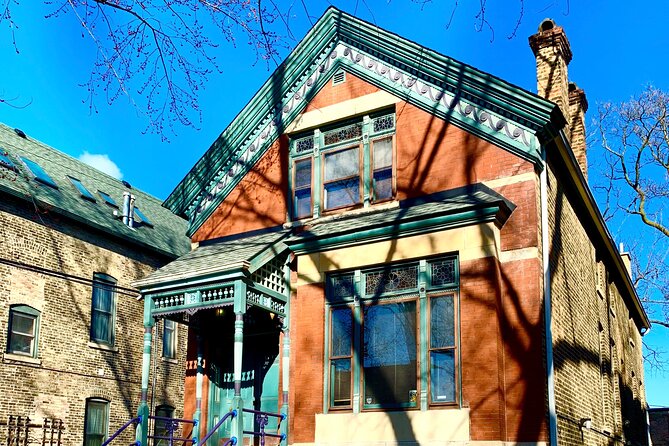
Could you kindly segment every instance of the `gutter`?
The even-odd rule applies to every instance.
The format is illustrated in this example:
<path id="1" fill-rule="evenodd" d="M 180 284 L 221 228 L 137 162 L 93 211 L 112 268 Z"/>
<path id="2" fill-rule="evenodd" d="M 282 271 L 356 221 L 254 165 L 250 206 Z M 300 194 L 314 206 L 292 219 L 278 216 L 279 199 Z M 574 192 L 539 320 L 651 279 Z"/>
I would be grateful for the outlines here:
<path id="1" fill-rule="evenodd" d="M 552 329 L 551 288 L 548 213 L 548 200 L 547 177 L 548 166 L 547 161 L 546 147 L 544 146 L 541 156 L 545 166 L 540 173 L 541 228 L 543 283 L 544 321 L 546 360 L 547 386 L 549 425 L 549 440 L 550 446 L 557 446 L 557 416 L 555 394 L 555 384 Z"/>

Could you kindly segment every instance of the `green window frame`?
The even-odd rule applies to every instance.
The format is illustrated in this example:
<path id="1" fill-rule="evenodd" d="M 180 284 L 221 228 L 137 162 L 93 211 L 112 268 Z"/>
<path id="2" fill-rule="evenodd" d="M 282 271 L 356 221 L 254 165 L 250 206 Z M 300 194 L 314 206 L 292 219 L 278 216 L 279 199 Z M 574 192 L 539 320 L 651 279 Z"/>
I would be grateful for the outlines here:
<path id="1" fill-rule="evenodd" d="M 98 398 L 90 398 L 86 400 L 84 427 L 84 446 L 101 446 L 108 435 L 109 413 L 110 402 L 106 400 Z"/>
<path id="2" fill-rule="evenodd" d="M 163 322 L 162 352 L 162 357 L 169 359 L 176 359 L 177 341 L 177 323 L 169 319 L 164 319 Z"/>
<path id="3" fill-rule="evenodd" d="M 387 110 L 370 115 L 366 115 L 343 122 L 322 127 L 297 135 L 290 140 L 289 183 L 291 202 L 290 206 L 292 219 L 317 218 L 323 213 L 334 212 L 362 206 L 367 207 L 373 204 L 394 199 L 396 192 L 396 179 L 395 116 L 394 112 Z"/>
<path id="4" fill-rule="evenodd" d="M 105 344 L 110 346 L 114 346 L 115 324 L 115 316 L 116 296 L 115 287 L 117 282 L 115 278 L 107 274 L 101 273 L 94 273 L 92 290 L 91 317 L 90 340 L 97 343 Z"/>
<path id="5" fill-rule="evenodd" d="M 40 312 L 32 307 L 25 305 L 12 305 L 9 312 L 8 329 L 6 353 L 20 355 L 28 357 L 36 358 L 38 353 L 38 340 L 40 316 Z"/>
<path id="6" fill-rule="evenodd" d="M 325 376 L 325 411 L 348 410 L 411 409 L 460 405 L 459 292 L 459 268 L 457 255 L 448 255 L 410 262 L 394 263 L 387 266 L 328 274 L 326 282 L 327 330 Z"/>

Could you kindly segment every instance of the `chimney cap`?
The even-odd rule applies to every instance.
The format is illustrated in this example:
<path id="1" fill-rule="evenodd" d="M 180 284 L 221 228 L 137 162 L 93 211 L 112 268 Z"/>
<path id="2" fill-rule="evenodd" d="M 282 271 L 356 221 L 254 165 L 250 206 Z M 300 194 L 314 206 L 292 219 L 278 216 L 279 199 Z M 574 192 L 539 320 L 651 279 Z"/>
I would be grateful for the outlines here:
<path id="1" fill-rule="evenodd" d="M 537 33 L 529 37 L 529 44 L 535 56 L 536 57 L 540 49 L 547 48 L 556 48 L 562 55 L 566 64 L 569 64 L 572 58 L 572 53 L 570 48 L 570 44 L 562 27 L 556 25 L 555 21 L 549 18 L 545 18 L 540 24 Z"/>

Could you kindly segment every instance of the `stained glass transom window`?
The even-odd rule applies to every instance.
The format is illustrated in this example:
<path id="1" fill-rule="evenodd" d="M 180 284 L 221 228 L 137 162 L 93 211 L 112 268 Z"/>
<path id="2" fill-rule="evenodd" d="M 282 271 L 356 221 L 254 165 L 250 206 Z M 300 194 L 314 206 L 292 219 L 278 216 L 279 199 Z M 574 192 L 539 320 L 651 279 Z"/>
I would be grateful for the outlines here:
<path id="1" fill-rule="evenodd" d="M 451 259 L 436 261 L 430 263 L 431 283 L 432 286 L 442 286 L 456 283 L 456 276 L 455 259 L 451 258 Z"/>
<path id="2" fill-rule="evenodd" d="M 393 129 L 395 125 L 394 115 L 390 114 L 373 119 L 373 132 L 379 132 Z"/>
<path id="3" fill-rule="evenodd" d="M 324 144 L 329 145 L 354 139 L 362 137 L 362 123 L 357 123 L 341 128 L 329 131 L 323 134 L 324 138 Z"/>
<path id="4" fill-rule="evenodd" d="M 336 299 L 340 299 L 353 297 L 355 293 L 354 281 L 354 277 L 352 273 L 351 274 L 332 276 L 330 280 L 330 285 L 331 295 Z"/>
<path id="5" fill-rule="evenodd" d="M 308 136 L 295 141 L 295 153 L 307 153 L 313 151 L 314 147 L 314 136 Z"/>
<path id="6" fill-rule="evenodd" d="M 418 270 L 416 265 L 400 267 L 386 270 L 371 272 L 365 274 L 365 295 L 378 295 L 386 293 L 413 289 L 417 289 L 418 276 Z"/>

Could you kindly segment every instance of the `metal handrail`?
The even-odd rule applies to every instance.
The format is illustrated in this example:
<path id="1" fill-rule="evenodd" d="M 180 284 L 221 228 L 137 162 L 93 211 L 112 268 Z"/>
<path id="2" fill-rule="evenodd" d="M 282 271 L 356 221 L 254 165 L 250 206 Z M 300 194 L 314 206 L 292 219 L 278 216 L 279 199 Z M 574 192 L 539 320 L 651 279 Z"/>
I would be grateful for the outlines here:
<path id="1" fill-rule="evenodd" d="M 237 409 L 233 409 L 233 410 L 229 412 L 220 419 L 212 429 L 212 430 L 205 435 L 199 444 L 201 446 L 205 444 L 208 439 L 212 436 L 229 417 L 233 418 L 238 415 Z M 236 445 L 237 441 L 236 437 L 231 437 L 224 445 Z"/>
<path id="2" fill-rule="evenodd" d="M 165 417 L 161 416 L 150 415 L 148 420 L 154 420 L 154 424 L 153 435 L 147 435 L 147 439 L 156 440 L 167 440 L 171 446 L 175 442 L 179 442 L 182 444 L 197 444 L 197 440 L 194 438 L 180 437 L 175 437 L 175 433 L 179 428 L 180 425 L 191 424 L 195 427 L 198 423 L 194 420 L 188 419 Z M 163 428 L 168 435 L 156 435 L 156 422 L 163 422 L 164 424 Z"/>
<path id="3" fill-rule="evenodd" d="M 261 431 L 243 431 L 244 434 L 251 435 L 255 437 L 260 437 L 260 446 L 265 446 L 265 437 L 277 438 L 281 441 L 286 439 L 285 433 L 277 434 L 265 432 L 265 428 L 269 422 L 268 417 L 274 417 L 279 419 L 277 425 L 277 430 L 280 428 L 281 422 L 286 419 L 286 415 L 267 412 L 250 409 L 243 409 L 243 412 L 254 414 L 254 418 L 257 420 L 260 430 Z"/>
<path id="4" fill-rule="evenodd" d="M 128 427 L 132 424 L 138 425 L 137 424 L 141 423 L 142 417 L 138 416 L 126 422 L 121 428 L 120 428 L 111 436 L 106 440 L 102 443 L 102 446 L 106 446 L 110 443 Z M 132 445 L 139 446 L 139 444 L 136 440 Z"/>

